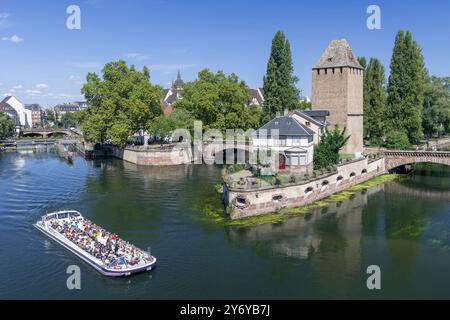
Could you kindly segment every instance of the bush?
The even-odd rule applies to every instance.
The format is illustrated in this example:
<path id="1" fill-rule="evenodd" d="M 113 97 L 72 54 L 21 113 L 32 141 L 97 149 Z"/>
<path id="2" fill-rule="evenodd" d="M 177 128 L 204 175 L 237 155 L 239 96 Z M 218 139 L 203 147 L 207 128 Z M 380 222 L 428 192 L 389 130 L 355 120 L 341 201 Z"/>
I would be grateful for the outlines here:
<path id="1" fill-rule="evenodd" d="M 231 174 L 239 172 L 244 170 L 245 168 L 245 166 L 241 164 L 233 164 L 235 165 L 230 165 L 228 168 L 228 172 Z"/>
<path id="2" fill-rule="evenodd" d="M 409 141 L 408 137 L 406 133 L 402 131 L 392 131 L 387 134 L 386 139 L 386 148 L 390 149 L 401 150 L 407 150 L 411 148 L 411 145 Z"/>

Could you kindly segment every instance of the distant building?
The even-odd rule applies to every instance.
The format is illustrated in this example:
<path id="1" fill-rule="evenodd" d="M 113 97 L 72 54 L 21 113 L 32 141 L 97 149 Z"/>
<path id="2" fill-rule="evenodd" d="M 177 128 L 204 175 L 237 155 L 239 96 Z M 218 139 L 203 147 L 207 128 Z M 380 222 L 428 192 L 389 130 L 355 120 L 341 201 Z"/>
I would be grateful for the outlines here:
<path id="1" fill-rule="evenodd" d="M 251 100 L 250 105 L 259 106 L 257 107 L 262 107 L 264 103 L 265 99 L 264 98 L 264 92 L 263 88 L 260 88 L 256 89 L 249 89 L 248 93 L 250 97 Z"/>
<path id="2" fill-rule="evenodd" d="M 62 116 L 64 115 L 64 114 L 77 112 L 88 109 L 88 106 L 86 102 L 73 102 L 71 103 L 67 103 L 55 106 L 54 111 L 56 115 L 57 120 L 60 121 Z"/>
<path id="3" fill-rule="evenodd" d="M 178 71 L 177 78 L 177 80 L 173 81 L 170 89 L 166 89 L 164 93 L 163 106 L 164 104 L 164 113 L 167 114 L 171 114 L 173 111 L 173 104 L 180 99 L 182 99 L 182 93 L 184 89 L 185 82 L 182 80 L 180 71 Z"/>
<path id="4" fill-rule="evenodd" d="M 343 39 L 332 41 L 329 46 L 322 55 L 318 63 L 313 67 L 312 74 L 312 110 L 319 110 L 326 109 L 330 111 L 330 115 L 328 119 L 330 126 L 338 125 L 341 129 L 346 128 L 346 134 L 351 136 L 342 152 L 348 154 L 361 154 L 363 151 L 363 77 L 364 70 L 353 53 L 347 41 Z"/>
<path id="5" fill-rule="evenodd" d="M 274 151 L 278 160 L 279 171 L 286 171 L 298 173 L 310 173 L 313 169 L 314 147 L 314 131 L 310 128 L 300 122 L 294 114 L 290 114 L 283 116 L 279 116 L 269 122 L 256 131 L 252 135 L 252 143 L 255 151 L 260 149 L 271 150 L 272 154 Z"/>
<path id="6" fill-rule="evenodd" d="M 29 104 L 25 105 L 25 107 L 26 109 L 31 111 L 31 117 L 32 121 L 31 126 L 34 128 L 38 127 L 42 127 L 44 123 L 44 112 L 42 108 L 41 108 L 39 104 Z"/>
<path id="7" fill-rule="evenodd" d="M 180 71 L 178 71 L 177 78 L 172 84 L 171 88 L 164 91 L 163 105 L 165 115 L 173 113 L 173 106 L 178 100 L 182 99 L 182 95 L 184 90 L 185 82 L 182 80 Z M 262 107 L 264 103 L 264 92 L 262 88 L 256 89 L 249 89 L 248 93 L 250 98 L 250 102 L 249 105 L 254 105 L 260 107 Z"/>
<path id="8" fill-rule="evenodd" d="M 326 110 L 295 110 L 289 114 L 299 122 L 310 129 L 314 132 L 314 144 L 317 145 L 320 143 L 322 136 L 323 136 L 328 125 L 327 117 L 331 114 Z"/>
<path id="9" fill-rule="evenodd" d="M 6 96 L 0 103 L 0 111 L 2 111 L 9 115 L 16 123 L 17 129 L 26 129 L 32 127 L 32 114 L 31 110 L 26 109 L 24 104 L 19 101 L 16 97 L 12 96 Z"/>

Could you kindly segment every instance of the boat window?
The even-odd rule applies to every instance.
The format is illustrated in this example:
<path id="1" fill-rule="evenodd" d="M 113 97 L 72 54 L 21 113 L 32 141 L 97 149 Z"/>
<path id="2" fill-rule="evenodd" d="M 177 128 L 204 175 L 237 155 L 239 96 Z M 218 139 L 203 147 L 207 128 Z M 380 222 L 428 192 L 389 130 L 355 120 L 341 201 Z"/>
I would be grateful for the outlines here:
<path id="1" fill-rule="evenodd" d="M 59 214 L 58 215 L 58 219 L 66 219 L 67 218 L 67 214 L 65 213 L 61 213 Z"/>
<path id="2" fill-rule="evenodd" d="M 274 196 L 273 199 L 275 201 L 280 201 L 284 198 L 283 197 L 282 195 L 276 195 L 278 196 Z"/>

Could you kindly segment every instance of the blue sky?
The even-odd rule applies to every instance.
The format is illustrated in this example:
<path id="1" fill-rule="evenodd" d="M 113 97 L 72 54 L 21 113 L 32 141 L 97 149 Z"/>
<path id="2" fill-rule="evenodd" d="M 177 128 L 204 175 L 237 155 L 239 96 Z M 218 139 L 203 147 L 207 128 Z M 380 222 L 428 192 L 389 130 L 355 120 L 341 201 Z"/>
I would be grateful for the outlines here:
<path id="1" fill-rule="evenodd" d="M 40 103 L 47 107 L 63 102 L 81 99 L 80 88 L 88 71 L 99 72 L 105 63 L 114 60 L 123 59 L 139 67 L 146 65 L 151 68 L 151 81 L 167 88 L 180 68 L 184 80 L 193 80 L 200 69 L 222 70 L 228 73 L 235 72 L 252 87 L 261 86 L 266 67 L 272 38 L 277 30 L 283 30 L 291 43 L 296 75 L 300 77 L 299 87 L 304 95 L 311 96 L 311 68 L 332 39 L 346 38 L 357 56 L 378 57 L 388 69 L 396 32 L 401 29 L 411 30 L 414 37 L 422 47 L 428 68 L 431 74 L 450 76 L 450 56 L 449 25 L 450 4 L 449 0 L 407 1 L 324 0 L 320 1 L 291 0 L 261 1 L 252 0 L 202 1 L 186 0 L 132 0 L 128 1 L 106 0 L 0 0 L 0 97 L 11 92 L 25 103 Z M 66 25 L 66 7 L 76 3 L 81 9 L 81 30 L 67 30 Z M 366 10 L 371 3 L 381 7 L 382 30 L 369 30 L 366 26 L 367 15 Z"/>

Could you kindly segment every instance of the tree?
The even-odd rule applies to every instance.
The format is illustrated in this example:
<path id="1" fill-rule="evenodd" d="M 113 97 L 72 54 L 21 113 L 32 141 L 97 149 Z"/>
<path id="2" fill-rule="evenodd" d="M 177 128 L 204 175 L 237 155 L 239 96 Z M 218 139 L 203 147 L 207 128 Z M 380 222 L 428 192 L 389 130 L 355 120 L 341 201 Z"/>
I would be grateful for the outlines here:
<path id="1" fill-rule="evenodd" d="M 180 129 L 185 129 L 191 132 L 191 138 L 193 135 L 193 131 L 194 123 L 195 119 L 186 110 L 180 109 L 176 109 L 172 114 L 168 115 L 162 115 L 158 117 L 153 120 L 149 121 L 147 128 L 148 132 L 153 135 L 157 136 L 161 138 L 161 143 L 164 143 L 164 139 L 171 136 L 175 130 Z"/>
<path id="2" fill-rule="evenodd" d="M 386 110 L 386 101 L 387 97 L 386 88 L 386 80 L 384 67 L 378 59 L 371 58 L 367 66 L 364 81 L 364 128 L 365 136 L 372 144 L 381 145 L 384 139 L 386 124 L 385 125 Z"/>
<path id="3" fill-rule="evenodd" d="M 340 158 L 339 153 L 342 149 L 347 143 L 350 137 L 345 134 L 346 129 L 340 130 L 338 126 L 335 126 L 334 130 L 330 132 L 331 131 L 326 130 L 319 144 L 315 149 L 314 154 L 314 170 L 325 168 L 331 165 L 336 165 L 339 161 Z"/>
<path id="4" fill-rule="evenodd" d="M 52 109 L 47 109 L 46 111 L 45 109 L 45 114 L 46 122 L 49 124 L 55 125 L 57 121 L 56 122 L 56 118 L 55 111 Z"/>
<path id="5" fill-rule="evenodd" d="M 61 116 L 61 119 L 59 125 L 60 127 L 65 128 L 78 127 L 83 121 L 85 117 L 86 113 L 87 112 L 83 110 L 81 111 L 70 113 L 65 113 L 65 114 Z"/>
<path id="6" fill-rule="evenodd" d="M 267 70 L 264 80 L 264 92 L 265 96 L 264 111 L 264 119 L 267 121 L 274 117 L 277 112 L 282 113 L 286 108 L 290 110 L 298 109 L 300 105 L 299 102 L 299 95 L 300 93 L 296 86 L 299 79 L 293 74 L 294 72 L 290 42 L 286 39 L 284 34 L 282 31 L 278 31 L 273 39 L 272 44 L 271 52 L 268 63 Z"/>
<path id="7" fill-rule="evenodd" d="M 385 146 L 389 149 L 400 150 L 407 150 L 411 148 L 411 145 L 409 141 L 408 136 L 405 132 L 397 130 L 393 130 L 388 132 L 386 138 L 386 142 Z"/>
<path id="8" fill-rule="evenodd" d="M 162 110 L 160 98 L 162 94 L 162 88 L 151 84 L 150 81 L 150 73 L 147 67 L 141 72 L 136 70 L 134 66 L 128 67 L 125 61 L 119 61 L 106 64 L 102 71 L 103 75 L 101 79 L 96 73 L 89 73 L 87 76 L 87 81 L 81 90 L 90 106 L 86 113 L 82 126 L 86 140 L 95 143 L 103 143 L 110 138 L 112 143 L 121 146 L 126 144 L 128 137 L 132 135 L 139 130 L 145 128 L 150 120 L 162 114 Z"/>
<path id="9" fill-rule="evenodd" d="M 248 106 L 250 102 L 247 85 L 234 74 L 227 76 L 221 71 L 215 74 L 206 69 L 199 72 L 198 79 L 185 85 L 183 93 L 183 99 L 178 100 L 174 106 L 175 111 L 178 109 L 185 110 L 190 113 L 192 117 L 203 122 L 204 128 L 218 129 L 224 131 L 227 129 L 241 129 L 245 130 L 257 128 L 260 122 L 259 115 L 260 113 L 258 108 L 253 106 Z"/>
<path id="10" fill-rule="evenodd" d="M 392 131 L 397 130 L 405 132 L 408 136 L 408 140 L 412 143 L 417 143 L 423 138 L 422 121 L 422 117 L 424 98 L 425 81 L 427 73 L 424 62 L 423 56 L 418 44 L 413 40 L 410 32 L 399 31 L 396 38 L 390 67 L 391 71 L 388 87 L 387 112 L 388 130 Z"/>
<path id="11" fill-rule="evenodd" d="M 448 77 L 442 78 L 434 76 L 428 78 L 425 91 L 424 108 L 424 115 L 423 122 L 424 132 L 427 137 L 439 136 L 450 132 L 450 78 Z"/>
<path id="12" fill-rule="evenodd" d="M 0 139 L 5 139 L 13 136 L 14 134 L 16 125 L 13 119 L 3 112 L 0 112 Z"/>

